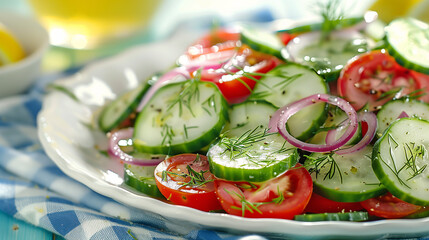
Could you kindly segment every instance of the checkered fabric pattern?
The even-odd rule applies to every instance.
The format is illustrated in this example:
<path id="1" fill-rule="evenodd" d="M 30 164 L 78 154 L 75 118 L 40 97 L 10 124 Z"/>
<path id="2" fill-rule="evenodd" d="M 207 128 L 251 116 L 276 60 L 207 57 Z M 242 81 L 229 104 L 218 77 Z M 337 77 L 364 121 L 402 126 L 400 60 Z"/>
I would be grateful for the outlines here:
<path id="1" fill-rule="evenodd" d="M 9 215 L 40 227 L 69 239 L 101 239 L 105 240 L 114 239 L 140 239 L 199 239 L 204 240 L 229 239 L 257 240 L 266 239 L 262 236 L 252 235 L 241 236 L 205 229 L 198 226 L 178 221 L 174 222 L 166 219 L 160 215 L 126 206 L 93 191 L 87 187 L 65 175 L 52 161 L 45 153 L 38 139 L 36 119 L 42 105 L 42 98 L 45 93 L 46 86 L 57 79 L 61 79 L 77 72 L 80 68 L 75 68 L 41 77 L 33 87 L 25 95 L 17 96 L 0 100 L 0 210 Z M 260 21 L 269 21 L 273 19 L 269 11 L 260 11 L 247 15 L 249 19 Z M 212 23 L 207 21 L 206 28 Z"/>
<path id="2" fill-rule="evenodd" d="M 42 148 L 37 136 L 36 118 L 42 104 L 41 100 L 44 86 L 48 82 L 61 76 L 57 75 L 42 79 L 29 94 L 0 100 L 0 210 L 14 217 L 28 222 L 69 239 L 203 239 L 265 239 L 259 236 L 240 236 L 203 229 L 188 224 L 170 221 L 156 214 L 128 207 L 96 193 L 85 186 L 67 176 L 51 161 Z M 61 74 L 67 76 L 71 71 Z"/>

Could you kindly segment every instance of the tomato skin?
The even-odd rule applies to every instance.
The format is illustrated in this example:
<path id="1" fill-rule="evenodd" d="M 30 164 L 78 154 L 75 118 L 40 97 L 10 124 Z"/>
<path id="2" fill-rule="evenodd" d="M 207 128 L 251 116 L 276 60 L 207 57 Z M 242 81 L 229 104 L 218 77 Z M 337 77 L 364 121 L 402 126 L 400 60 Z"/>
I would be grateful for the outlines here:
<path id="1" fill-rule="evenodd" d="M 271 55 L 258 52 L 251 49 L 247 46 L 240 43 L 240 33 L 231 31 L 226 29 L 216 29 L 198 40 L 198 41 L 188 48 L 187 52 L 179 58 L 178 63 L 187 67 L 191 74 L 191 76 L 195 76 L 195 71 L 202 68 L 201 75 L 201 80 L 215 83 L 229 104 L 239 103 L 245 101 L 250 94 L 256 84 L 255 79 L 260 79 L 260 76 L 246 77 L 239 73 L 240 69 L 235 68 L 236 65 L 240 68 L 246 68 L 246 73 L 266 73 L 281 63 L 279 59 Z"/>
<path id="2" fill-rule="evenodd" d="M 427 103 L 429 103 L 429 75 L 422 73 L 414 71 L 411 71 L 411 74 L 415 80 L 419 83 L 420 87 L 423 91 L 423 93 L 427 93 L 425 95 L 420 98 L 419 99 Z"/>
<path id="3" fill-rule="evenodd" d="M 344 67 L 337 82 L 337 88 L 339 95 L 343 97 L 350 102 L 357 111 L 368 104 L 370 111 L 379 110 L 377 108 L 393 98 L 388 97 L 381 100 L 382 94 L 395 89 L 403 89 L 398 93 L 401 96 L 408 94 L 420 88 L 420 83 L 413 76 L 409 70 L 401 66 L 384 50 L 377 50 L 357 56 Z"/>
<path id="4" fill-rule="evenodd" d="M 254 79 L 260 80 L 261 76 L 254 75 L 250 78 L 246 77 L 239 73 L 239 70 L 233 67 L 227 71 L 233 72 L 238 72 L 237 74 L 229 74 L 225 69 L 209 70 L 202 71 L 201 76 L 201 80 L 215 83 L 229 104 L 236 104 L 245 101 L 251 93 L 257 82 Z M 254 51 L 246 46 L 243 46 L 238 50 L 236 55 L 231 60 L 231 62 L 244 61 L 246 62 L 247 67 L 246 71 L 252 73 L 267 73 L 282 62 L 274 56 Z"/>
<path id="5" fill-rule="evenodd" d="M 293 39 L 297 36 L 299 35 L 297 34 L 284 32 L 280 32 L 282 33 L 279 33 L 279 37 L 281 41 L 282 41 L 284 45 L 286 45 Z"/>
<path id="6" fill-rule="evenodd" d="M 229 29 L 218 28 L 213 30 L 204 36 L 197 40 L 195 44 L 193 44 L 193 46 L 197 45 L 201 45 L 204 48 L 208 48 L 220 43 L 223 43 L 228 41 L 232 41 L 236 42 L 240 40 L 240 33 L 236 31 L 229 30 Z"/>
<path id="7" fill-rule="evenodd" d="M 304 212 L 315 213 L 330 213 L 341 212 L 358 211 L 363 209 L 363 208 L 360 203 L 361 202 L 339 202 L 328 199 L 314 192 L 313 192 L 309 202 L 306 207 L 304 211 Z"/>
<path id="8" fill-rule="evenodd" d="M 209 164 L 206 156 L 199 155 L 201 161 L 194 161 L 198 154 L 180 154 L 168 158 L 158 165 L 155 170 L 155 178 L 157 186 L 166 199 L 176 204 L 190 207 L 204 211 L 217 210 L 222 209 L 217 199 L 213 182 L 206 183 L 200 187 L 187 186 L 183 186 L 183 182 L 189 182 L 189 177 L 185 178 L 172 174 L 168 174 L 167 181 L 163 181 L 162 172 L 165 171 L 180 173 L 187 173 L 186 166 L 190 165 L 196 172 L 205 171 L 204 176 L 207 181 L 215 178 L 209 171 Z"/>
<path id="9" fill-rule="evenodd" d="M 389 219 L 400 218 L 411 214 L 419 210 L 421 206 L 414 205 L 403 201 L 395 197 L 390 193 L 386 193 L 386 194 L 373 198 L 366 200 L 361 202 L 362 207 L 366 209 L 369 214 L 380 217 Z"/>
<path id="10" fill-rule="evenodd" d="M 260 183 L 232 182 L 221 180 L 215 180 L 216 191 L 219 200 L 224 210 L 228 213 L 233 215 L 254 218 L 271 218 L 292 219 L 296 215 L 301 214 L 309 201 L 312 193 L 313 185 L 311 177 L 307 170 L 298 163 L 294 168 L 287 171 L 283 174 L 266 182 Z M 242 212 L 242 202 L 241 198 L 245 198 L 245 200 L 254 204 L 261 203 L 267 203 L 257 206 L 257 210 L 251 208 Z M 284 199 L 281 203 L 276 203 L 270 202 L 279 197 L 278 193 L 279 189 L 283 193 Z M 242 196 L 238 198 L 237 194 Z"/>
<path id="11" fill-rule="evenodd" d="M 199 58 L 210 60 L 215 60 L 218 58 L 233 56 L 236 51 L 236 49 L 240 44 L 240 33 L 223 29 L 216 29 L 197 40 L 193 45 L 189 46 L 184 56 L 180 57 L 187 59 L 187 61 L 197 60 Z M 180 58 L 179 61 L 180 64 Z"/>

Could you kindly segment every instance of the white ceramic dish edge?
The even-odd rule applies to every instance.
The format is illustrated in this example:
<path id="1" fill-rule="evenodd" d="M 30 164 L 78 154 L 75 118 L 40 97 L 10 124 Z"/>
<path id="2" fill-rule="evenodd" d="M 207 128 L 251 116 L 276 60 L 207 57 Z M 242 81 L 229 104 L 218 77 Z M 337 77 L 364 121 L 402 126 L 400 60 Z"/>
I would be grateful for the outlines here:
<path id="1" fill-rule="evenodd" d="M 429 218 L 409 220 L 384 220 L 360 223 L 350 222 L 327 222 L 307 223 L 287 220 L 271 219 L 248 219 L 224 214 L 208 213 L 185 207 L 172 205 L 140 194 L 122 185 L 122 168 L 118 163 L 103 156 L 95 149 L 95 145 L 104 145 L 106 140 L 103 134 L 87 127 L 102 105 L 119 94 L 135 86 L 139 79 L 148 76 L 154 71 L 163 70 L 171 64 L 193 38 L 187 33 L 180 33 L 168 41 L 145 45 L 130 50 L 120 55 L 92 64 L 77 74 L 71 77 L 58 82 L 72 91 L 82 102 L 77 102 L 61 92 L 51 92 L 44 100 L 42 109 L 38 117 L 38 131 L 41 142 L 46 152 L 63 172 L 97 192 L 127 205 L 156 213 L 170 219 L 185 221 L 210 229 L 219 229 L 241 233 L 256 233 L 268 236 L 275 236 L 288 237 L 295 239 L 300 238 L 359 238 L 410 237 L 421 236 L 429 233 Z M 143 66 L 151 68 L 146 70 Z"/>

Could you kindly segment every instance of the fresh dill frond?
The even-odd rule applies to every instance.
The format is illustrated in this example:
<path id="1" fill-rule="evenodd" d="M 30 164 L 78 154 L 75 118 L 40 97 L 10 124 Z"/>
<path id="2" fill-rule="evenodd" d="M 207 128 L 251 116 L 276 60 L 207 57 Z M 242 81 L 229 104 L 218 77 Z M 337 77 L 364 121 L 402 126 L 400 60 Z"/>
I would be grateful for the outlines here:
<path id="1" fill-rule="evenodd" d="M 321 16 L 323 20 L 321 27 L 321 37 L 320 42 L 324 41 L 329 40 L 331 32 L 335 30 L 340 26 L 341 26 L 341 22 L 344 18 L 344 12 L 340 5 L 340 0 L 330 0 L 325 3 L 320 2 L 316 5 L 319 7 L 319 13 Z"/>
<path id="2" fill-rule="evenodd" d="M 169 125 L 165 123 L 162 126 L 161 134 L 162 138 L 161 146 L 162 145 L 167 145 L 171 144 L 172 141 L 175 134 L 172 127 Z"/>
<path id="3" fill-rule="evenodd" d="M 251 130 L 247 131 L 237 138 L 223 138 L 222 137 L 221 142 L 225 147 L 225 152 L 228 151 L 230 152 L 230 158 L 233 159 L 243 155 L 246 154 L 247 150 L 254 144 L 265 140 L 267 136 L 271 135 L 276 133 L 268 133 L 268 129 L 264 129 L 262 132 L 259 127 L 259 126 Z"/>
<path id="4" fill-rule="evenodd" d="M 406 169 L 411 171 L 411 176 L 406 180 L 408 181 L 424 172 L 426 170 L 427 164 L 426 164 L 421 167 L 420 168 L 417 164 L 417 160 L 419 159 L 423 159 L 424 157 L 427 153 L 425 147 L 422 145 L 416 145 L 415 143 L 412 142 L 404 144 L 404 152 L 406 161 L 405 162 L 404 166 Z"/>
<path id="5" fill-rule="evenodd" d="M 179 115 L 180 117 L 183 113 L 184 108 L 186 108 L 191 114 L 191 115 L 195 117 L 191 104 L 192 104 L 193 100 L 197 100 L 198 101 L 200 97 L 200 92 L 198 86 L 199 81 L 200 83 L 201 75 L 201 71 L 197 69 L 195 76 L 191 79 L 183 83 L 181 91 L 178 94 L 175 98 L 169 101 L 168 106 L 166 112 L 167 112 L 177 105 L 175 104 L 179 105 Z"/>
<path id="6" fill-rule="evenodd" d="M 162 173 L 162 177 L 163 181 L 167 181 L 167 176 L 169 175 L 173 175 L 178 176 L 186 180 L 188 179 L 190 180 L 186 182 L 182 182 L 180 188 L 188 186 L 193 187 L 199 187 L 215 180 L 213 179 L 206 179 L 204 175 L 208 170 L 203 171 L 203 170 L 197 172 L 189 165 L 186 166 L 187 173 L 180 173 L 168 171 L 163 171 Z M 194 162 L 199 161 L 201 161 L 199 156 L 198 153 Z"/>
<path id="7" fill-rule="evenodd" d="M 330 154 L 325 154 L 317 158 L 306 155 L 305 157 L 311 161 L 307 162 L 306 161 L 305 167 L 308 168 L 309 174 L 316 173 L 316 179 L 321 172 L 321 169 L 326 168 L 328 169 L 323 177 L 324 181 L 326 178 L 330 179 L 334 178 L 337 175 L 337 173 L 341 183 L 343 182 L 342 172 L 333 156 L 335 154 L 333 153 L 328 153 Z"/>

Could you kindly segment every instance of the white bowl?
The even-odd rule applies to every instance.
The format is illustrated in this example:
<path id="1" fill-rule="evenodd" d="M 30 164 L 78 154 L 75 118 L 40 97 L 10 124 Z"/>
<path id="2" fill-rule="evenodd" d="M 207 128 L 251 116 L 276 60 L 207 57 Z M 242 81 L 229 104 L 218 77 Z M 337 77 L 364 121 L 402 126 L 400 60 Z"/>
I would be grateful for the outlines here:
<path id="1" fill-rule="evenodd" d="M 26 57 L 18 62 L 0 67 L 0 97 L 5 97 L 21 93 L 29 88 L 40 73 L 41 60 L 49 46 L 49 39 L 47 31 L 42 27 L 36 19 L 30 16 L 12 12 L 1 11 L 0 14 L 0 21 L 18 40 L 25 50 Z"/>

